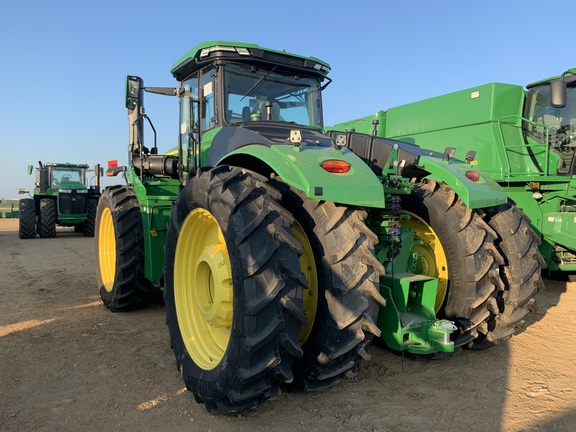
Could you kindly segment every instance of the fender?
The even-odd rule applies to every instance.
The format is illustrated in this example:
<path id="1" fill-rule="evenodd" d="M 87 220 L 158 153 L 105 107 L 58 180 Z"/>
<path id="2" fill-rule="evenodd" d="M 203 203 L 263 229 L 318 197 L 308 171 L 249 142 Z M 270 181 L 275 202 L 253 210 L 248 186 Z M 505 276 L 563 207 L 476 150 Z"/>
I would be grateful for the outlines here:
<path id="1" fill-rule="evenodd" d="M 468 208 L 475 209 L 499 205 L 507 202 L 507 194 L 501 186 L 494 180 L 482 172 L 474 169 L 466 163 L 453 160 L 447 161 L 436 157 L 426 156 L 421 156 L 419 162 L 419 168 L 429 173 L 424 178 L 446 183 L 462 200 Z M 466 172 L 472 171 L 478 174 L 478 181 L 473 181 L 466 177 Z"/>
<path id="2" fill-rule="evenodd" d="M 233 151 L 220 160 L 217 164 L 229 164 L 254 169 L 263 163 L 286 183 L 302 191 L 311 199 L 331 201 L 343 204 L 366 207 L 385 208 L 384 190 L 379 178 L 374 173 L 361 159 L 348 149 L 338 149 L 331 147 L 279 145 L 266 146 L 255 144 L 241 147 Z M 320 165 L 323 161 L 335 159 L 347 162 L 350 166 L 350 170 L 345 173 L 330 173 L 324 170 Z"/>

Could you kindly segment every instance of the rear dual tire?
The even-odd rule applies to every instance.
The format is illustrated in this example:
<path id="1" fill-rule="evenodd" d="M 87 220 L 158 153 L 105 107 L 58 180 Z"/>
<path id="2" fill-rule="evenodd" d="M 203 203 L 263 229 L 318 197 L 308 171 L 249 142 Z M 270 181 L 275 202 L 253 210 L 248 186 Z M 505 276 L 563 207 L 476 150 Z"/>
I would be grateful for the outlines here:
<path id="1" fill-rule="evenodd" d="M 425 274 L 434 277 L 444 274 L 439 283 L 440 289 L 436 308 L 438 317 L 455 321 L 460 330 L 453 335 L 454 345 L 472 348 L 483 348 L 495 345 L 509 338 L 522 327 L 524 318 L 532 306 L 534 297 L 542 285 L 540 274 L 542 261 L 537 249 L 537 237 L 529 227 L 526 219 L 517 208 L 509 204 L 485 212 L 467 208 L 460 198 L 447 185 L 433 181 L 424 181 L 415 187 L 411 194 L 403 198 L 402 208 L 416 215 L 416 221 L 422 224 L 422 232 L 428 231 L 428 235 L 422 235 L 422 242 L 425 253 L 420 255 L 425 261 L 421 267 L 426 269 Z M 436 264 L 438 253 L 444 254 L 447 270 Z M 435 235 L 439 242 L 436 248 L 432 246 Z"/>
<path id="2" fill-rule="evenodd" d="M 492 321 L 486 322 L 486 328 L 481 332 L 484 336 L 475 342 L 474 348 L 480 348 L 496 344 L 509 338 L 514 334 L 520 332 L 525 326 L 525 317 L 536 310 L 536 302 L 535 297 L 537 293 L 544 290 L 544 284 L 542 278 L 542 270 L 545 266 L 545 262 L 538 250 L 541 240 L 530 226 L 530 221 L 526 215 L 512 203 L 508 203 L 485 210 L 485 220 L 497 235 L 495 243 L 505 260 L 500 272 L 506 288 L 498 292 L 496 297 L 499 312 Z"/>
<path id="3" fill-rule="evenodd" d="M 304 328 L 300 338 L 303 345 L 304 356 L 294 364 L 295 388 L 306 391 L 316 390 L 337 384 L 342 377 L 351 377 L 356 374 L 359 363 L 370 358 L 368 348 L 373 337 L 381 334 L 375 323 L 380 305 L 386 303 L 379 292 L 379 276 L 384 273 L 384 269 L 374 256 L 374 246 L 378 241 L 377 237 L 365 224 L 366 213 L 333 203 L 309 199 L 304 193 L 283 183 L 275 182 L 283 197 L 282 204 L 296 217 L 297 225 L 293 224 L 293 231 L 299 232 L 298 239 L 304 246 L 305 253 L 301 259 L 301 267 L 308 280 L 308 289 L 304 291 L 304 309 L 310 321 Z"/>

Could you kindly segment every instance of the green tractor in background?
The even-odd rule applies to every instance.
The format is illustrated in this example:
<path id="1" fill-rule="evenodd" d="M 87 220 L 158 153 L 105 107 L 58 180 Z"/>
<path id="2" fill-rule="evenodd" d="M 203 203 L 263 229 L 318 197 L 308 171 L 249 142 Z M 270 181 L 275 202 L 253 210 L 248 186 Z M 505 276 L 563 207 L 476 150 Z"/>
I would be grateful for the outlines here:
<path id="1" fill-rule="evenodd" d="M 56 236 L 56 226 L 73 227 L 76 232 L 83 232 L 85 237 L 94 237 L 96 211 L 100 192 L 100 166 L 96 165 L 94 171 L 94 185 L 90 184 L 87 174 L 92 171 L 87 164 L 55 163 L 40 163 L 36 170 L 36 180 L 32 198 L 21 199 L 19 203 L 19 238 L 24 239 L 35 238 L 37 234 L 42 238 L 52 238 Z M 33 169 L 32 165 L 28 165 L 28 174 L 30 175 Z M 19 194 L 30 193 L 24 189 L 20 189 Z"/>
<path id="2" fill-rule="evenodd" d="M 177 88 L 145 87 L 141 77 L 126 77 L 126 102 L 130 128 L 127 166 L 109 163 L 107 175 L 123 175 L 127 184 L 106 187 L 98 204 L 96 223 L 97 280 L 103 304 L 112 311 L 128 311 L 145 305 L 163 291 L 171 345 L 186 386 L 210 412 L 231 413 L 253 408 L 279 393 L 282 384 L 305 390 L 324 388 L 356 373 L 360 360 L 369 358 L 368 347 L 374 336 L 380 336 L 395 350 L 430 356 L 495 345 L 520 329 L 541 285 L 537 238 L 496 183 L 466 163 L 415 146 L 365 134 L 324 130 L 321 93 L 329 83 L 329 65 L 318 59 L 265 48 L 252 44 L 217 41 L 198 44 L 175 63 L 171 72 L 179 84 Z M 158 149 L 155 130 L 143 107 L 144 92 L 178 97 L 180 106 L 178 148 L 161 155 Z M 151 148 L 144 144 L 144 127 L 147 122 L 155 135 Z"/>
<path id="3" fill-rule="evenodd" d="M 559 271 L 572 278 L 576 268 L 576 68 L 572 68 L 560 75 L 528 85 L 526 90 L 517 85 L 492 83 L 388 109 L 374 115 L 349 121 L 336 125 L 339 130 L 351 129 L 414 143 L 420 146 L 438 151 L 450 145 L 463 159 L 473 150 L 473 163 L 502 186 L 511 201 L 527 215 L 533 229 L 541 239 L 540 251 L 545 261 L 545 268 L 554 272 Z"/>

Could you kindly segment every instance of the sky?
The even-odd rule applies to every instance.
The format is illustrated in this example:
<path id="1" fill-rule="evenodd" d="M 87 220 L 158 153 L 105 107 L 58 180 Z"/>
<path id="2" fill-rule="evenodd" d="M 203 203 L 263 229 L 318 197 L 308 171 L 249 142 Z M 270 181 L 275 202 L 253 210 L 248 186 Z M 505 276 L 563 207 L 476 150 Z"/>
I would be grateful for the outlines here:
<path id="1" fill-rule="evenodd" d="M 117 159 L 120 165 L 127 163 L 128 123 L 124 100 L 124 79 L 128 74 L 143 77 L 146 86 L 173 87 L 177 85 L 169 70 L 175 61 L 198 43 L 211 40 L 241 41 L 321 59 L 330 64 L 332 82 L 323 93 L 324 123 L 330 125 L 407 103 L 491 82 L 501 82 L 522 85 L 559 74 L 576 65 L 567 2 L 558 0 L 540 1 L 529 0 L 439 1 L 409 1 L 369 0 L 358 2 L 300 0 L 255 2 L 220 0 L 216 2 L 175 1 L 75 0 L 0 0 L 0 199 L 18 199 L 18 188 L 33 189 L 34 176 L 27 176 L 27 165 L 41 162 L 99 163 L 105 167 L 108 160 Z M 178 123 L 177 98 L 146 94 L 145 108 L 158 133 L 158 145 L 161 153 L 177 145 Z M 103 179 L 104 185 L 122 182 L 118 177 Z"/>

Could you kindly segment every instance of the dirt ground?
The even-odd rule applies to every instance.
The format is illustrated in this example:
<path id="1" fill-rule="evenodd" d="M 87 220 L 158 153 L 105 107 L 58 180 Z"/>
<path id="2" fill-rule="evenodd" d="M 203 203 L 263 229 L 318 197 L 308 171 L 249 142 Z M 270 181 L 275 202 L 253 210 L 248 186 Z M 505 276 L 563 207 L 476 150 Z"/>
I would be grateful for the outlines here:
<path id="1" fill-rule="evenodd" d="M 372 361 L 363 363 L 358 377 L 327 390 L 309 394 L 295 394 L 284 391 L 281 396 L 248 413 L 230 416 L 212 416 L 185 390 L 170 348 L 163 307 L 156 306 L 132 313 L 113 314 L 103 307 L 96 289 L 93 240 L 69 230 L 59 230 L 56 239 L 18 240 L 16 220 L 0 219 L 0 431 L 251 431 L 331 431 L 576 431 L 576 284 L 545 279 L 546 291 L 538 296 L 539 311 L 530 318 L 526 330 L 501 346 L 482 351 L 466 351 L 448 359 L 426 362 L 405 359 L 380 346 L 371 347 Z"/>

